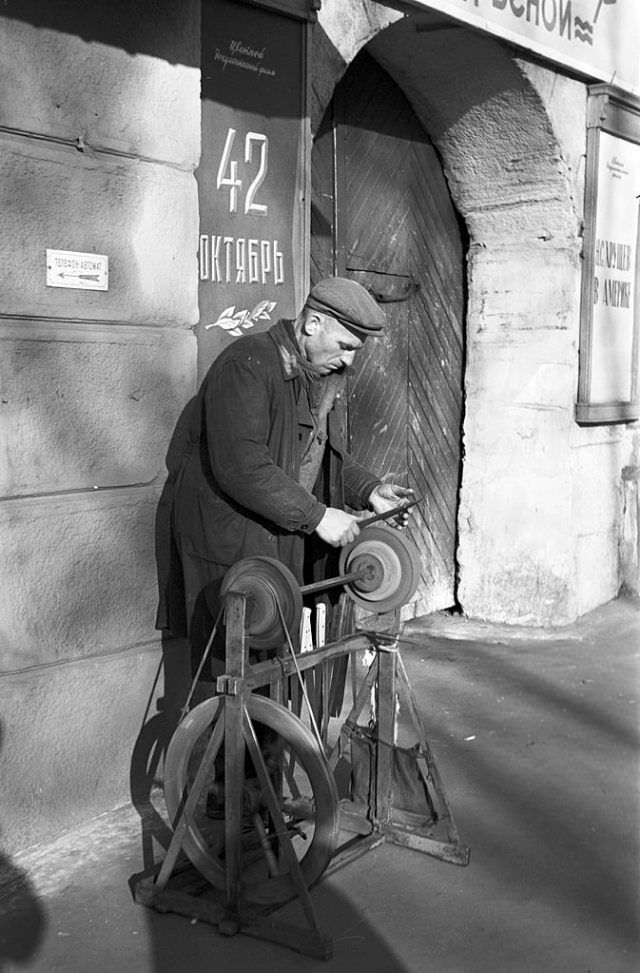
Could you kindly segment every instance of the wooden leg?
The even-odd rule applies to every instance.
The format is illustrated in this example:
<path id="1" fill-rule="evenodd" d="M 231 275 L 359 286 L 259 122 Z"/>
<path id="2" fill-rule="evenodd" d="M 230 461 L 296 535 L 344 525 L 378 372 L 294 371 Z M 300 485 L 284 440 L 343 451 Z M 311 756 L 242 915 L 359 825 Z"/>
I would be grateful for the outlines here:
<path id="1" fill-rule="evenodd" d="M 297 857 L 289 836 L 277 796 L 260 750 L 253 725 L 245 709 L 244 714 L 244 731 L 249 751 L 258 775 L 259 781 L 266 799 L 267 807 L 273 821 L 290 874 L 308 922 L 315 935 L 321 937 L 320 931 L 315 913 L 308 890 L 305 884 Z"/>
<path id="2" fill-rule="evenodd" d="M 231 914 L 238 911 L 240 893 L 242 813 L 245 747 L 243 733 L 244 693 L 243 685 L 246 658 L 245 633 L 246 595 L 228 592 L 226 606 L 226 655 L 225 696 L 224 719 L 225 741 L 225 855 L 226 901 Z"/>
<path id="3" fill-rule="evenodd" d="M 193 816 L 194 811 L 201 793 L 209 778 L 224 735 L 224 712 L 218 720 L 208 743 L 202 760 L 194 781 L 191 787 L 188 798 L 175 826 L 174 833 L 155 883 L 156 887 L 160 890 L 165 887 L 171 875 L 184 840 L 185 835 Z"/>
<path id="4" fill-rule="evenodd" d="M 390 819 L 393 783 L 393 763 L 392 763 L 396 732 L 396 650 L 384 650 L 378 649 L 377 719 L 376 776 L 376 817 L 379 822 L 386 824 Z"/>

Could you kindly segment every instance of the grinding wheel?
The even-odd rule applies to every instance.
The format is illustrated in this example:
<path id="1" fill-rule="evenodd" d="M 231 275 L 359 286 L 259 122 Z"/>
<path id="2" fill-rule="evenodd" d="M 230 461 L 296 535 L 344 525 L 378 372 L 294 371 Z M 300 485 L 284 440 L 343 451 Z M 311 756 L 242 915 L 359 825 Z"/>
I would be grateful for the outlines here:
<path id="1" fill-rule="evenodd" d="M 340 575 L 345 575 L 360 571 L 364 572 L 363 577 L 347 583 L 344 588 L 355 603 L 373 613 L 383 613 L 400 607 L 408 602 L 416 591 L 420 577 L 420 557 L 417 549 L 404 533 L 383 524 L 364 528 L 355 541 L 342 549 L 339 562 Z"/>

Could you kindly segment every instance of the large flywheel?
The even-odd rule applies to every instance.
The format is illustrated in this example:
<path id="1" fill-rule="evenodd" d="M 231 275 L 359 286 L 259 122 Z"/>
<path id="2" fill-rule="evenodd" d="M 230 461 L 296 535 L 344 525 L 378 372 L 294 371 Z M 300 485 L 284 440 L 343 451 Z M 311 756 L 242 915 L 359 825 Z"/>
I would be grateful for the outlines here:
<path id="1" fill-rule="evenodd" d="M 254 765 L 242 756 L 236 771 L 243 778 L 243 808 L 241 850 L 241 877 L 243 897 L 249 902 L 266 904 L 285 901 L 295 893 L 290 864 L 283 852 L 282 839 L 286 835 L 291 842 L 307 888 L 319 879 L 335 851 L 338 839 L 338 798 L 335 782 L 323 753 L 315 738 L 302 721 L 280 704 L 264 696 L 249 693 L 246 700 L 245 740 L 250 735 L 248 720 L 261 742 L 262 756 L 276 793 L 284 827 L 284 834 L 271 814 Z M 165 760 L 164 791 L 168 813 L 175 826 L 188 795 L 211 735 L 219 720 L 224 720 L 224 696 L 216 696 L 192 709 L 174 733 Z M 213 767 L 187 825 L 183 841 L 183 850 L 198 870 L 216 888 L 225 889 L 224 775 L 218 759 Z"/>

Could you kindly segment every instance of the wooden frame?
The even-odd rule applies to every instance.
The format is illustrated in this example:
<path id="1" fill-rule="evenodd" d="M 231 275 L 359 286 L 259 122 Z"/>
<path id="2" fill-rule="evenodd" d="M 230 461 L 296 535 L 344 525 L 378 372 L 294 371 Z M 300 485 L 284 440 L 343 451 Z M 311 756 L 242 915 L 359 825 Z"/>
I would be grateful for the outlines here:
<path id="1" fill-rule="evenodd" d="M 640 418 L 638 370 L 640 319 L 640 204 L 640 101 L 602 84 L 589 88 L 587 112 L 587 158 L 585 180 L 585 221 L 581 302 L 579 380 L 576 422 L 587 425 L 627 422 Z"/>
<path id="2" fill-rule="evenodd" d="M 247 594 L 230 590 L 225 597 L 226 644 L 225 673 L 217 679 L 216 689 L 223 701 L 222 718 L 216 722 L 188 793 L 173 823 L 172 837 L 161 865 L 133 878 L 134 899 L 145 906 L 198 919 L 217 927 L 223 935 L 245 934 L 284 945 L 314 958 L 331 959 L 333 946 L 331 938 L 323 934 L 274 791 L 253 730 L 249 739 L 243 728 L 251 725 L 245 705 L 253 690 L 269 685 L 285 716 L 294 719 L 283 703 L 285 681 L 296 678 L 305 696 L 309 717 L 317 732 L 318 752 L 326 762 L 327 772 L 332 773 L 363 718 L 362 713 L 375 694 L 376 728 L 372 732 L 371 802 L 365 806 L 344 798 L 337 807 L 343 840 L 321 878 L 328 875 L 386 841 L 461 867 L 469 864 L 470 850 L 461 842 L 400 652 L 397 637 L 373 633 L 356 634 L 298 655 L 287 631 L 289 653 L 249 665 L 247 656 L 246 621 Z M 307 923 L 301 927 L 270 917 L 284 902 L 261 905 L 244 900 L 241 872 L 242 791 L 245 769 L 245 739 L 268 799 L 277 834 L 284 844 L 293 884 L 293 895 L 300 901 Z M 211 888 L 180 859 L 185 837 L 223 739 L 225 768 L 225 835 L 224 890 Z M 317 667 L 324 673 L 327 663 L 354 656 L 363 650 L 373 654 L 368 671 L 357 691 L 353 685 L 353 704 L 331 749 L 322 726 L 318 729 L 301 673 L 308 675 Z M 393 754 L 396 749 L 398 706 L 406 712 L 419 740 L 411 752 L 425 790 L 425 817 L 393 808 Z M 215 634 L 215 627 L 202 660 L 210 650 Z"/>
<path id="3" fill-rule="evenodd" d="M 280 13 L 296 18 L 307 20 L 314 23 L 317 19 L 317 13 L 321 5 L 321 0 L 243 0 L 243 2 L 273 10 Z"/>

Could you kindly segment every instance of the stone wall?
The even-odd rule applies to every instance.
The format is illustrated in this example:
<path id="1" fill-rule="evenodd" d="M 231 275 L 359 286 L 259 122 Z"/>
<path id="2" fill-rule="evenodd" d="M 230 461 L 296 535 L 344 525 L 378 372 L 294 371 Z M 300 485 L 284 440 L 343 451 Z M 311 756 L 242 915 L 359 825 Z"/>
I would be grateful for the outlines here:
<path id="1" fill-rule="evenodd" d="M 175 423 L 195 384 L 195 340 L 191 329 L 197 319 L 197 196 L 194 172 L 200 149 L 199 3 L 108 2 L 57 4 L 27 0 L 3 5 L 0 15 L 3 97 L 0 103 L 0 191 L 2 214 L 0 320 L 0 532 L 0 773 L 4 782 L 0 819 L 4 848 L 11 852 L 129 799 L 130 757 L 154 684 L 162 650 L 154 626 L 157 592 L 153 525 L 165 475 L 165 454 Z M 46 287 L 46 248 L 104 254 L 109 258 L 109 291 Z"/>
<path id="2" fill-rule="evenodd" d="M 622 491 L 623 521 L 621 541 L 621 564 L 623 589 L 628 593 L 637 597 L 640 593 L 640 466 L 636 464 L 624 467 L 622 478 Z"/>

